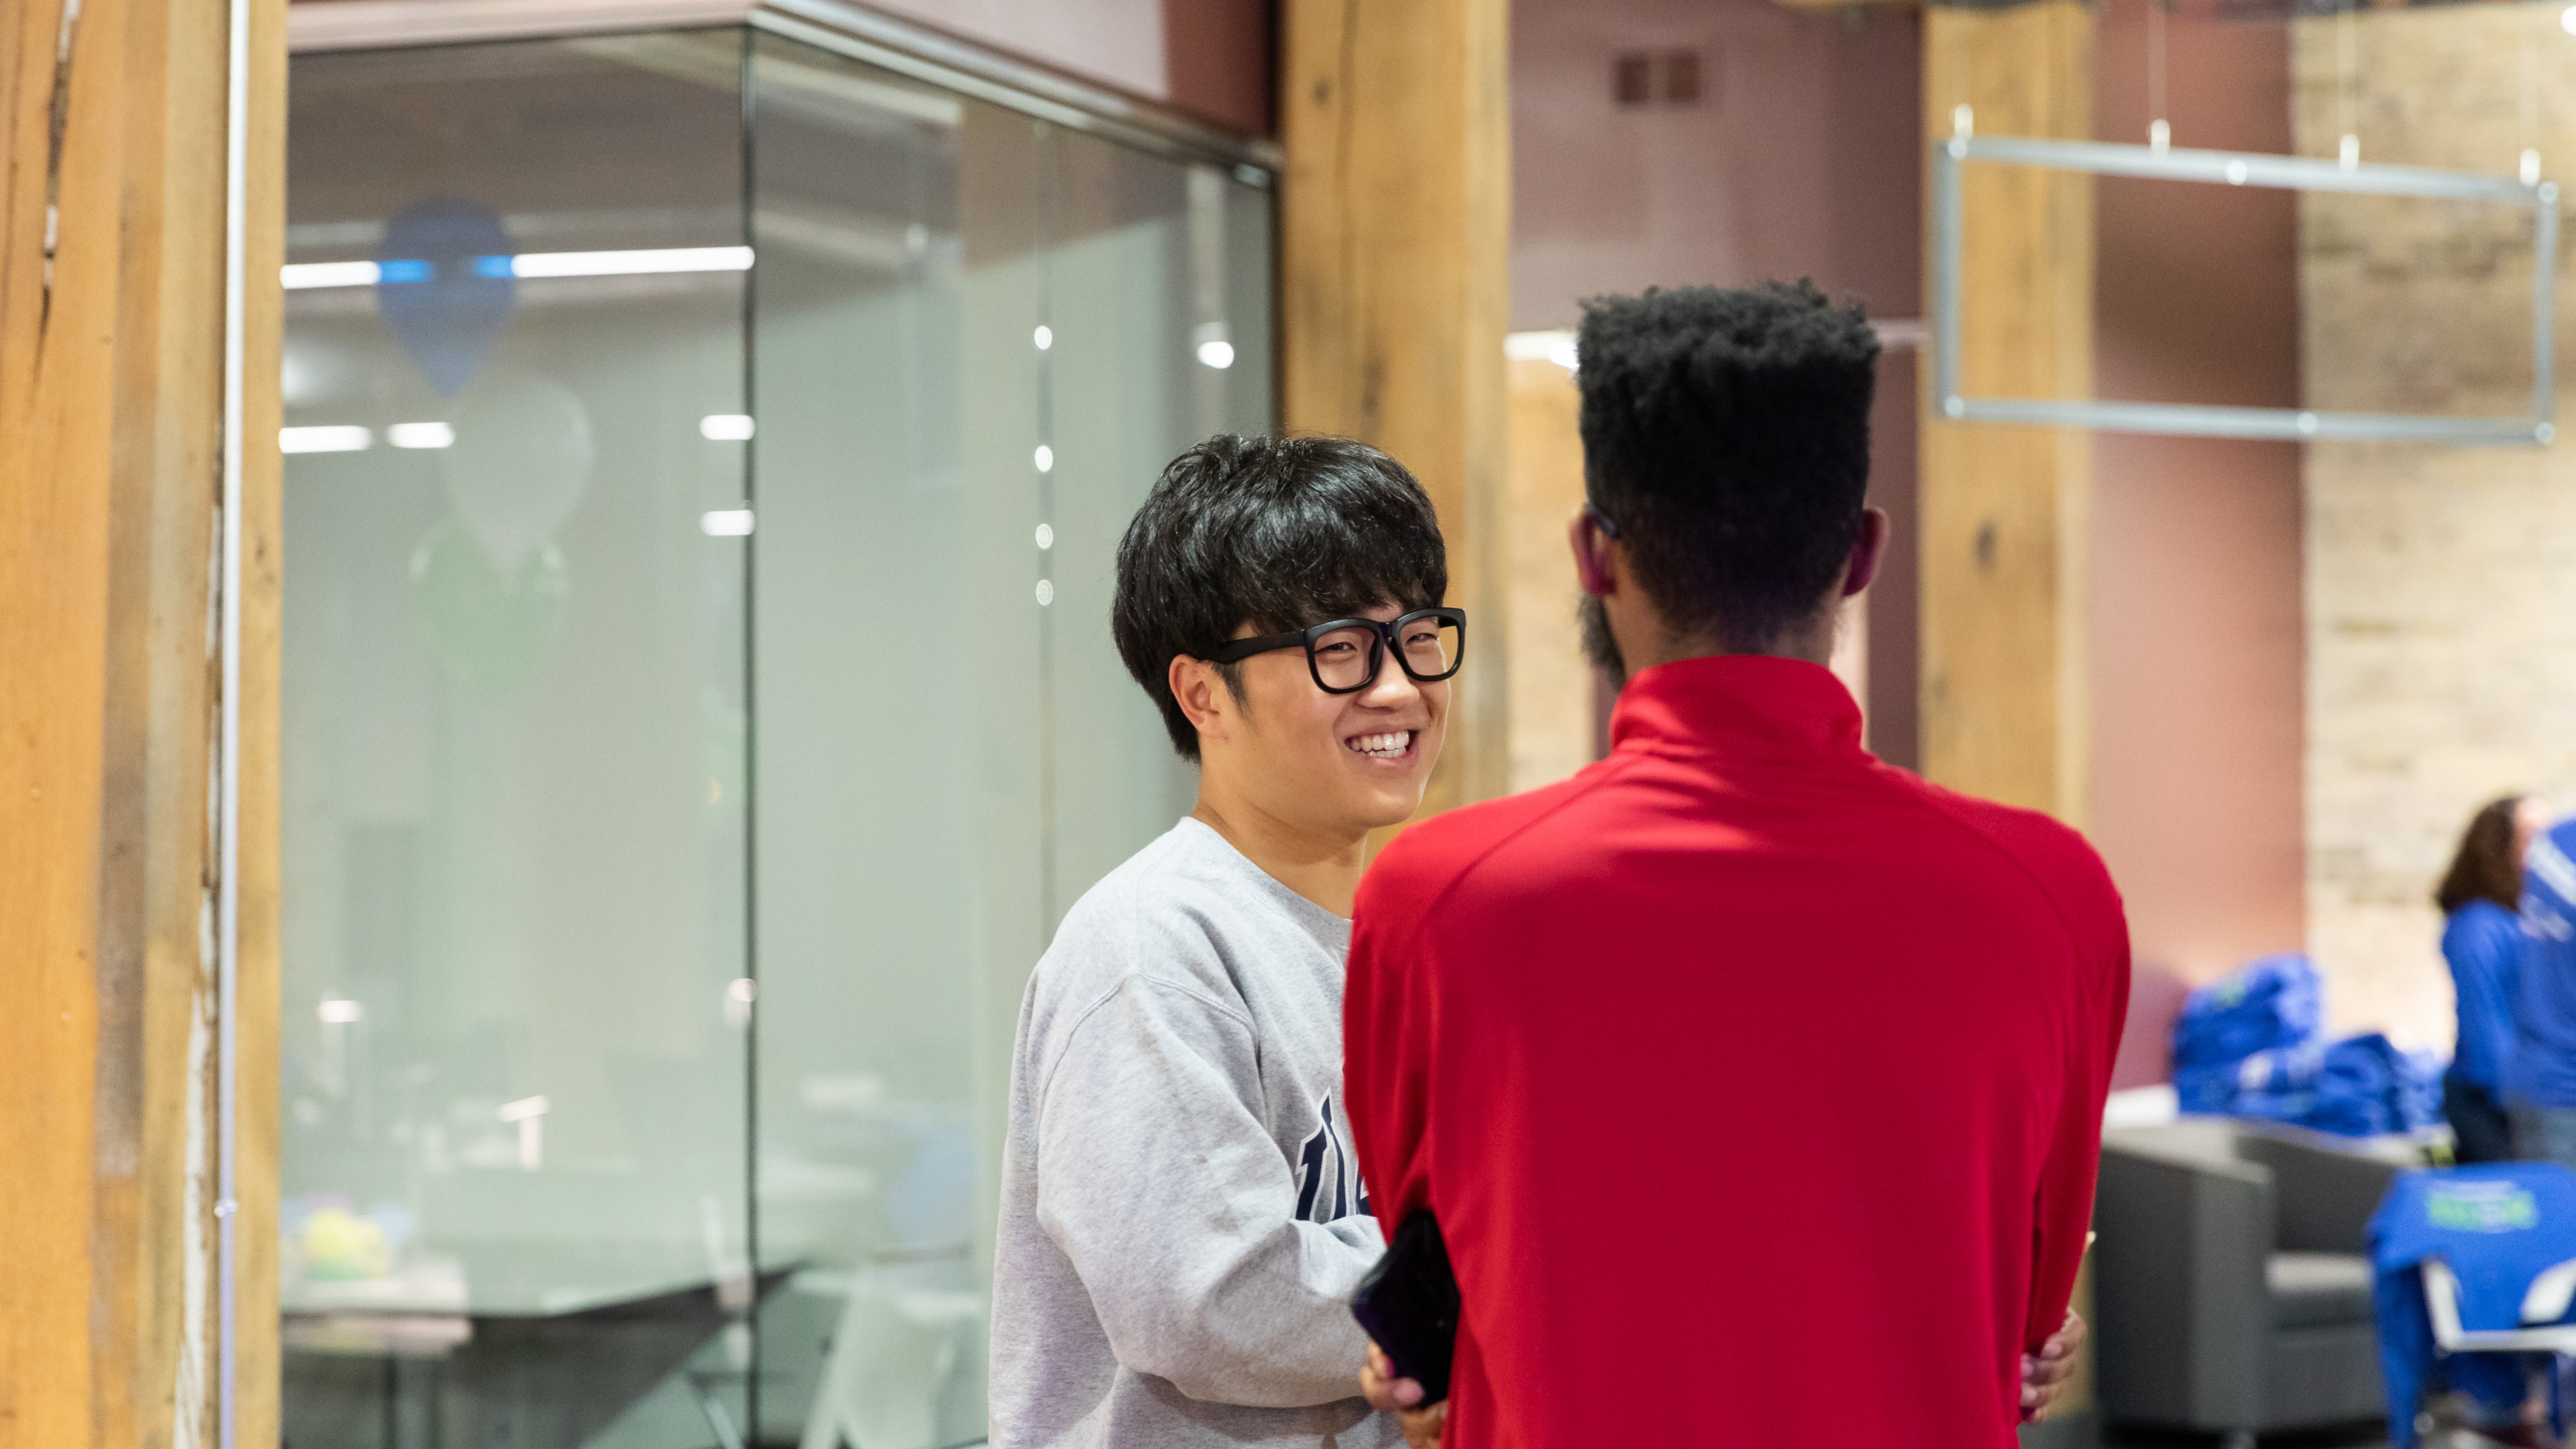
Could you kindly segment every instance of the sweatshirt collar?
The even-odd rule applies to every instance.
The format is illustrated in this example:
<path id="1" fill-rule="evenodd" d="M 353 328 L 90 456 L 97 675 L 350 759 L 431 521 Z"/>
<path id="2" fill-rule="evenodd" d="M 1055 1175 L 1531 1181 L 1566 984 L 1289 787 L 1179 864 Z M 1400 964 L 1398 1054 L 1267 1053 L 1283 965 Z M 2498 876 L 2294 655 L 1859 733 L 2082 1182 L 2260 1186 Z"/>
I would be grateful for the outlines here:
<path id="1" fill-rule="evenodd" d="M 1211 826 L 1193 815 L 1184 815 L 1176 826 L 1173 835 L 1192 842 L 1203 857 L 1282 911 L 1303 928 L 1336 949 L 1346 950 L 1353 922 L 1304 897 L 1260 867 Z"/>
<path id="2" fill-rule="evenodd" d="M 1863 717 L 1843 682 L 1826 668 L 1803 661 L 1763 655 L 1715 655 L 1677 661 L 1641 671 L 1628 682 L 1615 707 L 1610 726 L 1614 749 L 1663 747 L 1744 756 L 1861 754 Z"/>

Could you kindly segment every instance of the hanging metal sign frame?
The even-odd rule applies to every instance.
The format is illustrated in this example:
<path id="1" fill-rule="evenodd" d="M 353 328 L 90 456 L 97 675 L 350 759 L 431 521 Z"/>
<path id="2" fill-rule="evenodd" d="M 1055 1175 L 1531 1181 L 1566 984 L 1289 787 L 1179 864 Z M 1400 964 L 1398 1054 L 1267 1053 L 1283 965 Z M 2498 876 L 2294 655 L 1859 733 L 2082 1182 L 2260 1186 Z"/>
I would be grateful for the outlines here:
<path id="1" fill-rule="evenodd" d="M 2342 164 L 2334 160 L 2110 143 L 1956 135 L 1934 141 L 1931 148 L 1933 405 L 1941 416 L 1956 420 L 2081 427 L 2107 431 L 2294 441 L 2421 441 L 2471 445 L 2546 445 L 2554 439 L 2554 276 L 2558 228 L 2556 183 L 2425 168 Z M 2109 401 L 1971 397 L 1960 391 L 1962 167 L 1968 161 L 2144 179 L 2496 203 L 2534 212 L 2532 390 L 2528 412 L 2518 417 L 2475 417 Z"/>

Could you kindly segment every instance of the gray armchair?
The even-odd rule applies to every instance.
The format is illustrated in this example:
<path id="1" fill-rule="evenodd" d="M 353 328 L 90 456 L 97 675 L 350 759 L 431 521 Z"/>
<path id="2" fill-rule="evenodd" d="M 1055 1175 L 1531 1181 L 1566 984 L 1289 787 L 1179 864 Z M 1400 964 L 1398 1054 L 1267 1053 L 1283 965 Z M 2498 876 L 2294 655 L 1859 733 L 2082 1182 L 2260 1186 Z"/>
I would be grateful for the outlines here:
<path id="1" fill-rule="evenodd" d="M 2105 1136 L 2096 1213 L 2097 1370 L 2100 1402 L 2111 1420 L 2218 1432 L 2243 1445 L 2258 1431 L 2370 1419 L 2385 1413 L 2372 1319 L 2365 1225 L 2395 1175 L 2410 1165 L 2406 1154 L 2297 1131 L 2193 1117 L 2168 1126 L 2113 1131 Z"/>

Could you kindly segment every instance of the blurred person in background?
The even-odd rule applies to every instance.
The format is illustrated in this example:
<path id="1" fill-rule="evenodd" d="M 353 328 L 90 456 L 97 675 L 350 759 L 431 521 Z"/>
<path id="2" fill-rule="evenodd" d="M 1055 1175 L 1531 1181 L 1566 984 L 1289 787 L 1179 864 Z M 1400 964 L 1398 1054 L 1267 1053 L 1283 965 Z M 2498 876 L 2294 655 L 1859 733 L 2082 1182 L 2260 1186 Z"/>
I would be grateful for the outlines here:
<path id="1" fill-rule="evenodd" d="M 2443 1083 L 2443 1111 L 2454 1132 L 2456 1161 L 2473 1164 L 2547 1155 L 2543 1122 L 2572 1115 L 2560 1107 L 2506 1109 L 2507 1080 L 2516 1077 L 2518 1004 L 2527 943 L 2521 915 L 2525 868 L 2534 840 L 2551 825 L 2546 803 L 2534 796 L 2506 796 L 2485 804 L 2472 817 L 2434 898 L 2446 915 L 2441 948 L 2454 980 L 2458 1023 L 2454 1057 Z M 2450 1360 L 2449 1379 L 2465 1400 L 2466 1442 L 2519 1445 L 2543 1443 L 2526 1418 L 2528 1364 L 2517 1355 L 2463 1354 Z M 2557 1102 L 2576 1081 L 2564 1064 L 2531 1085 Z"/>
<path id="2" fill-rule="evenodd" d="M 2522 855 L 2521 936 L 2512 994 L 2513 1051 L 2503 1074 L 2515 1155 L 2527 1160 L 2552 1161 L 2576 1167 L 2576 821 L 2560 821 L 2534 833 Z"/>
<path id="3" fill-rule="evenodd" d="M 2443 1111 L 2454 1131 L 2456 1160 L 2463 1164 L 2510 1160 L 2515 1155 L 2504 1097 L 2505 1074 L 2515 1046 L 2514 1001 L 2523 938 L 2519 916 L 2524 857 L 2533 837 L 2550 823 L 2545 804 L 2533 796 L 2507 796 L 2485 804 L 2471 819 L 2434 898 L 2446 917 L 2440 945 L 2455 984 L 2458 1041 L 2443 1084 Z"/>

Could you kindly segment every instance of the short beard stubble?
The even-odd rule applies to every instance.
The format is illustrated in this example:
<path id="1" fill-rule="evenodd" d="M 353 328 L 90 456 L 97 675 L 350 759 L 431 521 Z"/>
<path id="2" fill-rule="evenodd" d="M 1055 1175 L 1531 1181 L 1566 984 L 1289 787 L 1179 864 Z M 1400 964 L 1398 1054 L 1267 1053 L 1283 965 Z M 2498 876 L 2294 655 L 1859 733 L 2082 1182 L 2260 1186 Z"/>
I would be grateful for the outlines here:
<path id="1" fill-rule="evenodd" d="M 1627 667 L 1607 618 L 1603 597 L 1587 594 L 1578 601 L 1577 618 L 1581 631 L 1583 651 L 1588 661 L 1596 668 L 1606 673 L 1615 689 L 1624 687 L 1628 677 Z"/>

